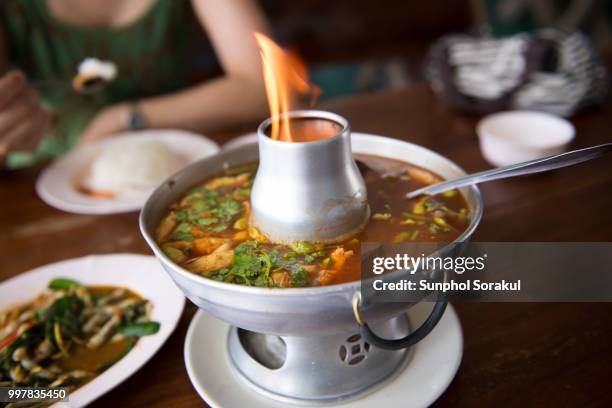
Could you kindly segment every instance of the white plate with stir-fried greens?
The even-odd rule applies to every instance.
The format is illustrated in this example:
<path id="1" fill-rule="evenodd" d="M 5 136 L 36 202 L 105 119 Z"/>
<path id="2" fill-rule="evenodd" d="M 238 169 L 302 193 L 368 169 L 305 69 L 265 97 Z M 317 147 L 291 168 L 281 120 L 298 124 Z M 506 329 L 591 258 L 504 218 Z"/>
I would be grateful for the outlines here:
<path id="1" fill-rule="evenodd" d="M 116 254 L 84 257 L 50 264 L 19 275 L 0 284 L 0 386 L 68 387 L 70 394 L 69 402 L 57 404 L 81 408 L 121 383 L 146 363 L 161 347 L 176 327 L 186 300 L 154 257 L 129 254 Z"/>

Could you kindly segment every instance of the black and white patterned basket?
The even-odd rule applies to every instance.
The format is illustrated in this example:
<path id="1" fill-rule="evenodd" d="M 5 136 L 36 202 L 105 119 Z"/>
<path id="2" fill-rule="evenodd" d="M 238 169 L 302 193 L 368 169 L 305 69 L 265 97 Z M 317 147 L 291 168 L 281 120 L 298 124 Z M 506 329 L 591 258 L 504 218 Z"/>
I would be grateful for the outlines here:
<path id="1" fill-rule="evenodd" d="M 442 38 L 433 45 L 429 53 L 426 68 L 426 75 L 437 95 L 452 105 L 461 109 L 485 113 L 506 109 L 524 109 L 545 111 L 562 116 L 569 116 L 583 107 L 601 102 L 607 96 L 608 82 L 607 71 L 586 36 L 579 32 L 566 33 L 555 29 L 544 29 L 531 34 L 521 34 L 501 39 L 481 36 L 459 35 L 450 35 Z"/>

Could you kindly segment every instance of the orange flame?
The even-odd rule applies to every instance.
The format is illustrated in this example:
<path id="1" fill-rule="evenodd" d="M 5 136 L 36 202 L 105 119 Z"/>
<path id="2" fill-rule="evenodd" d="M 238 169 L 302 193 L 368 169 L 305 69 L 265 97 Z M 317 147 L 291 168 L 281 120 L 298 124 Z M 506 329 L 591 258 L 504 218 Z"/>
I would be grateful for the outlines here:
<path id="1" fill-rule="evenodd" d="M 271 116 L 273 118 L 270 135 L 273 139 L 291 142 L 293 140 L 289 120 L 284 114 L 290 111 L 292 102 L 297 94 L 311 94 L 315 98 L 319 90 L 307 81 L 307 71 L 303 62 L 295 55 L 286 52 L 269 38 L 257 31 L 254 35 L 259 46 L 266 92 Z"/>

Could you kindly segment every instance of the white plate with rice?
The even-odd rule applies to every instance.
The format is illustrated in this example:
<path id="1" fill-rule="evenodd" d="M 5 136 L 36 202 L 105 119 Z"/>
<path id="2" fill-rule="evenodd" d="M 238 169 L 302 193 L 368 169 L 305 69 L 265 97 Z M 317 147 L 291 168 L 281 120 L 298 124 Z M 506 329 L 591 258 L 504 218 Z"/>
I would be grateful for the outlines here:
<path id="1" fill-rule="evenodd" d="M 36 184 L 36 190 L 40 198 L 51 206 L 64 211 L 81 214 L 109 214 L 136 211 L 141 208 L 152 191 L 166 179 L 190 163 L 218 153 L 219 147 L 215 142 L 203 136 L 180 130 L 146 130 L 137 132 L 126 132 L 99 142 L 79 147 L 62 157 L 56 160 L 41 173 Z"/>
<path id="2" fill-rule="evenodd" d="M 229 141 L 224 144 L 221 148 L 224 152 L 230 150 L 249 144 L 253 144 L 257 143 L 257 134 L 253 132 L 253 133 L 244 134 Z"/>
<path id="3" fill-rule="evenodd" d="M 183 312 L 185 299 L 182 293 L 174 284 L 155 257 L 133 254 L 107 254 L 82 257 L 48 264 L 20 274 L 0 283 L 0 314 L 17 306 L 29 303 L 38 295 L 45 291 L 50 281 L 57 278 L 64 278 L 76 281 L 86 286 L 109 286 L 127 288 L 150 302 L 152 306 L 150 320 L 159 323 L 159 331 L 155 334 L 140 338 L 131 351 L 102 373 L 69 395 L 69 402 L 54 403 L 53 408 L 71 408 L 84 407 L 120 384 L 136 372 L 158 352 L 175 329 Z"/>

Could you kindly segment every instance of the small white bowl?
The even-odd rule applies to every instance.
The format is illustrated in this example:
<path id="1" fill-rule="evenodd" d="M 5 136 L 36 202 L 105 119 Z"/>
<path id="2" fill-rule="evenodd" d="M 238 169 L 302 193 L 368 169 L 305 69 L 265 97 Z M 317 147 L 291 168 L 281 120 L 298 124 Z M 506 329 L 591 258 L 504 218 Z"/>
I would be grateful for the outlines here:
<path id="1" fill-rule="evenodd" d="M 477 125 L 477 133 L 479 137 L 481 151 L 485 159 L 490 163 L 496 166 L 503 166 L 544 157 L 561 153 L 565 151 L 575 135 L 575 128 L 569 121 L 548 113 L 533 111 L 523 111 L 517 110 L 497 113 L 484 117 Z"/>

